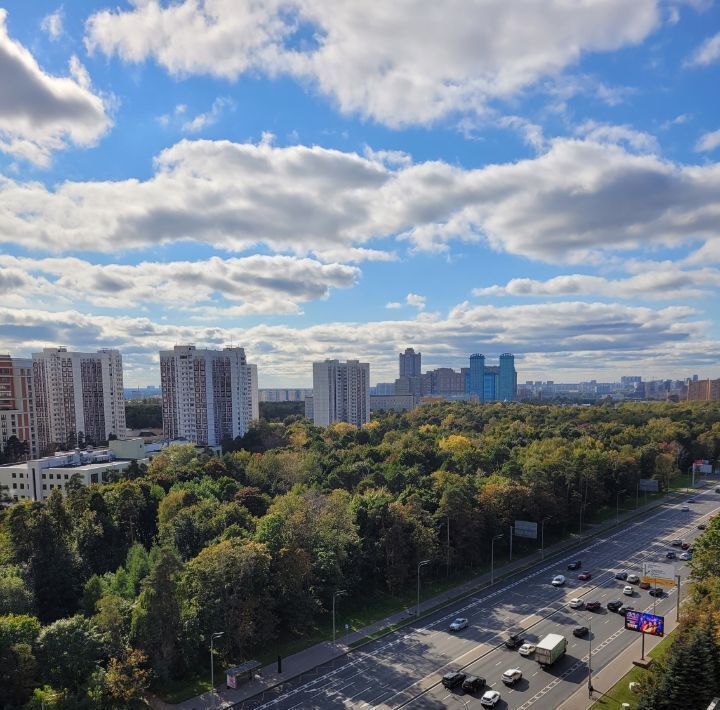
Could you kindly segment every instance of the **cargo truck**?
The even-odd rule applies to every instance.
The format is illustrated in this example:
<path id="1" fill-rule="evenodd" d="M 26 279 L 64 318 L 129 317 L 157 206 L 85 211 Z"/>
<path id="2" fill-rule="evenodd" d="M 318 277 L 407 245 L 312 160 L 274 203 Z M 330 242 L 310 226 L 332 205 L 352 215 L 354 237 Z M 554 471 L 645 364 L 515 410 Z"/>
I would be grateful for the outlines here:
<path id="1" fill-rule="evenodd" d="M 536 645 L 535 657 L 536 661 L 542 666 L 550 666 L 554 663 L 566 653 L 567 641 L 565 637 L 559 634 L 548 634 Z"/>

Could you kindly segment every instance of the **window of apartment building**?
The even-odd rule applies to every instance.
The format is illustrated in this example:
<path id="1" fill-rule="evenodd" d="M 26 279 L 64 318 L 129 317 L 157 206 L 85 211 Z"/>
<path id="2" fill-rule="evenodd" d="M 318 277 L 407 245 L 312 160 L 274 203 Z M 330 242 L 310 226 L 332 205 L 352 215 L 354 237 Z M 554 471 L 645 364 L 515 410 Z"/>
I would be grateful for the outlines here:
<path id="1" fill-rule="evenodd" d="M 69 478 L 69 474 L 64 474 L 65 481 L 66 480 L 70 479 Z"/>
<path id="2" fill-rule="evenodd" d="M 42 484 L 42 486 L 43 490 L 47 490 L 47 484 Z"/>
<path id="3" fill-rule="evenodd" d="M 16 473 L 14 472 L 12 472 L 12 478 L 16 478 Z"/>
<path id="4" fill-rule="evenodd" d="M 42 473 L 42 479 L 46 479 L 46 474 L 44 473 Z"/>
<path id="5" fill-rule="evenodd" d="M 13 483 L 12 486 L 13 489 L 17 489 L 17 484 L 15 483 Z"/>

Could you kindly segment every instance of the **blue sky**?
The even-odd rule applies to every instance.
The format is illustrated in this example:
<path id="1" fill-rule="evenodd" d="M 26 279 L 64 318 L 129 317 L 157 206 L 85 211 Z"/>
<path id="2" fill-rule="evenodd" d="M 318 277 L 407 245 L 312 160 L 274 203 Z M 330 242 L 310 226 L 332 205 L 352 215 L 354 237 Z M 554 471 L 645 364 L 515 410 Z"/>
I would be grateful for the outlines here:
<path id="1" fill-rule="evenodd" d="M 515 352 L 519 379 L 612 380 L 626 373 L 650 377 L 720 376 L 720 7 L 709 0 L 602 0 L 573 3 L 532 0 L 412 0 L 375 4 L 346 0 L 198 0 L 64 3 L 19 0 L 0 4 L 0 347 L 21 356 L 51 344 L 80 349 L 119 347 L 128 387 L 158 382 L 157 350 L 175 343 L 242 344 L 259 369 L 261 386 L 310 385 L 312 360 L 351 357 L 370 361 L 372 382 L 394 379 L 398 352 L 410 345 L 423 352 L 424 366 L 464 366 L 469 353 Z"/>

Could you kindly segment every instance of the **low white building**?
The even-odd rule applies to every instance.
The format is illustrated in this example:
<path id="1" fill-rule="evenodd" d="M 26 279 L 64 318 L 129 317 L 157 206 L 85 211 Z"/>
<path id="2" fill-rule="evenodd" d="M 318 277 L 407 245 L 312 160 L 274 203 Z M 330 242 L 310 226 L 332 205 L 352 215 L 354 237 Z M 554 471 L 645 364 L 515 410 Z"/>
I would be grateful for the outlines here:
<path id="1" fill-rule="evenodd" d="M 39 501 L 48 498 L 53 490 L 59 490 L 65 496 L 67 484 L 77 475 L 83 485 L 107 482 L 110 473 L 123 471 L 134 461 L 147 464 L 149 460 L 143 439 L 135 439 L 111 441 L 109 446 L 104 448 L 58 452 L 54 455 L 30 460 L 20 463 L 0 465 L 0 490 L 16 501 Z"/>

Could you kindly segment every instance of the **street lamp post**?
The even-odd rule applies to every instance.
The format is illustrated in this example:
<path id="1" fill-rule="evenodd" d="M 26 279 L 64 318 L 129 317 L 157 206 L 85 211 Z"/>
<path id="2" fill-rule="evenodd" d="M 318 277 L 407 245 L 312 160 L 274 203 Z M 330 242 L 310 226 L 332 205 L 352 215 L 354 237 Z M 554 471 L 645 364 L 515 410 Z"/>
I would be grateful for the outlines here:
<path id="1" fill-rule="evenodd" d="M 550 517 L 552 516 L 545 516 L 541 521 L 541 559 L 544 560 L 544 523 L 552 518 Z"/>
<path id="2" fill-rule="evenodd" d="M 495 541 L 503 538 L 505 536 L 502 534 L 498 534 L 492 538 L 491 545 L 491 585 L 494 584 L 494 545 Z"/>
<path id="3" fill-rule="evenodd" d="M 420 572 L 421 568 L 429 564 L 430 564 L 430 560 L 423 560 L 418 563 L 417 568 L 417 609 L 416 613 L 418 620 L 420 616 Z"/>
<path id="4" fill-rule="evenodd" d="M 590 699 L 593 699 L 592 673 L 592 621 L 590 617 L 579 615 L 581 619 L 587 622 L 588 626 L 588 642 L 589 646 L 588 661 L 588 694 Z"/>
<path id="5" fill-rule="evenodd" d="M 333 646 L 336 642 L 336 618 L 335 614 L 336 604 L 336 598 L 338 595 L 342 595 L 346 593 L 345 590 L 337 590 L 333 592 L 332 599 L 332 628 Z"/>
<path id="6" fill-rule="evenodd" d="M 616 492 L 616 526 L 619 526 L 619 499 L 620 495 L 626 493 L 625 489 L 623 489 Z"/>
<path id="7" fill-rule="evenodd" d="M 223 636 L 225 632 L 212 632 L 210 639 L 210 649 L 211 671 L 211 692 L 214 693 L 215 692 L 214 679 L 214 651 L 213 647 L 214 643 L 214 640 L 219 638 Z"/>

